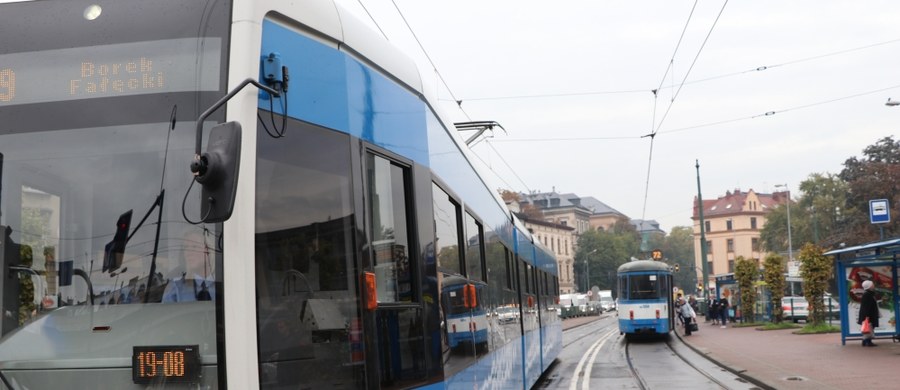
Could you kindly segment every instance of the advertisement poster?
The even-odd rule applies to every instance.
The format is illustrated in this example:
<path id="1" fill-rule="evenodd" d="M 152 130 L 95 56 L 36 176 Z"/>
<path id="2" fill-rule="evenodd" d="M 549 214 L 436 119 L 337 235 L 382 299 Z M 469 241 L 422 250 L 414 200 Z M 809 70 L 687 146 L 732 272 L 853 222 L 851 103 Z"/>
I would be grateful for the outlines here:
<path id="1" fill-rule="evenodd" d="M 892 266 L 865 266 L 861 267 L 846 267 L 846 283 L 848 290 L 848 306 L 847 310 L 848 326 L 847 331 L 851 334 L 860 334 L 860 326 L 857 322 L 861 298 L 864 292 L 862 285 L 863 281 L 868 280 L 873 281 L 880 314 L 879 326 L 874 329 L 876 333 L 884 332 L 893 333 L 895 328 L 895 318 L 892 299 L 893 293 Z"/>

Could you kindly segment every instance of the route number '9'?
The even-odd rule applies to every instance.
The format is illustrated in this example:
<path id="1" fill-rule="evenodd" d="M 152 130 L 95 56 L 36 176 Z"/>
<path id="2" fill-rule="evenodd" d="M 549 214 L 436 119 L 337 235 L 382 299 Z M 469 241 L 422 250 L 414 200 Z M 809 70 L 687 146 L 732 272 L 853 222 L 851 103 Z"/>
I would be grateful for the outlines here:
<path id="1" fill-rule="evenodd" d="M 15 97 L 15 73 L 11 70 L 13 69 L 5 68 L 0 70 L 0 102 L 11 102 Z"/>

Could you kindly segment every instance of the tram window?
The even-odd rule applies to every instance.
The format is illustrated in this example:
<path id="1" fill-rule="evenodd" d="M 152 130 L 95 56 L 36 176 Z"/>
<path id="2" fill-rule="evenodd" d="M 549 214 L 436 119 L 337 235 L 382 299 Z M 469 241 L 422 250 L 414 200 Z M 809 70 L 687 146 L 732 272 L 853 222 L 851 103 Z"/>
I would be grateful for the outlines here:
<path id="1" fill-rule="evenodd" d="M 460 206 L 450 198 L 448 194 L 441 189 L 438 185 L 433 183 L 433 203 L 436 255 L 438 267 L 443 269 L 452 274 L 462 274 L 461 261 L 459 226 Z"/>
<path id="2" fill-rule="evenodd" d="M 527 264 L 523 261 L 520 263 L 522 271 L 521 276 L 523 287 L 523 291 L 527 293 L 532 293 L 531 269 L 530 265 Z"/>
<path id="3" fill-rule="evenodd" d="M 652 299 L 659 298 L 661 285 L 658 275 L 654 274 L 648 275 L 633 275 L 629 276 L 629 295 L 630 299 Z"/>
<path id="4" fill-rule="evenodd" d="M 467 271 L 467 275 L 470 280 L 475 280 L 484 281 L 482 261 L 483 257 L 482 255 L 483 231 L 482 225 L 470 214 L 466 212 L 465 216 L 466 222 L 466 257 L 465 259 Z"/>
<path id="5" fill-rule="evenodd" d="M 368 198 L 372 238 L 372 245 L 378 301 L 382 303 L 403 302 L 412 302 L 414 295 L 412 277 L 413 273 L 409 254 L 410 238 L 408 196 L 409 169 L 382 157 L 370 153 L 367 157 Z"/>
<path id="6" fill-rule="evenodd" d="M 515 268 L 513 261 L 512 263 L 512 258 L 511 253 L 508 248 L 504 247 L 505 264 L 506 278 L 506 287 L 511 290 L 515 290 L 515 276 L 514 278 Z"/>
<path id="7" fill-rule="evenodd" d="M 354 242 L 362 241 L 356 234 L 352 204 L 351 157 L 348 135 L 289 119 L 290 137 L 276 139 L 265 135 L 263 127 L 258 126 L 255 241 L 257 329 L 260 388 L 361 388 L 365 377 L 362 357 L 348 352 L 362 350 L 362 343 L 352 336 L 362 331 L 360 293 L 357 289 Z"/>
<path id="8" fill-rule="evenodd" d="M 627 290 L 627 277 L 623 276 L 619 276 L 618 278 L 617 289 L 617 297 L 624 299 L 631 299 L 625 293 Z"/>
<path id="9" fill-rule="evenodd" d="M 507 286 L 506 257 L 506 248 L 499 242 L 487 242 L 485 248 L 486 278 L 491 286 L 492 288 L 499 289 Z"/>

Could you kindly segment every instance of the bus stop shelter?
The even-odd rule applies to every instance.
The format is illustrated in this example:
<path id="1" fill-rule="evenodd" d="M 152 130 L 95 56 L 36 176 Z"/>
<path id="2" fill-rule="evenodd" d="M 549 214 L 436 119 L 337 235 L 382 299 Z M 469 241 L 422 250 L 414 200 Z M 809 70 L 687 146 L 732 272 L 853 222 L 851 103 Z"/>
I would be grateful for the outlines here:
<path id="1" fill-rule="evenodd" d="M 846 344 L 847 339 L 863 339 L 857 319 L 863 290 L 862 285 L 863 281 L 870 280 L 874 283 L 880 316 L 879 325 L 875 330 L 875 338 L 890 338 L 900 333 L 896 317 L 899 304 L 897 287 L 898 271 L 898 257 L 900 257 L 900 239 L 890 239 L 826 252 L 825 255 L 834 257 L 837 284 L 840 302 L 842 345 Z"/>

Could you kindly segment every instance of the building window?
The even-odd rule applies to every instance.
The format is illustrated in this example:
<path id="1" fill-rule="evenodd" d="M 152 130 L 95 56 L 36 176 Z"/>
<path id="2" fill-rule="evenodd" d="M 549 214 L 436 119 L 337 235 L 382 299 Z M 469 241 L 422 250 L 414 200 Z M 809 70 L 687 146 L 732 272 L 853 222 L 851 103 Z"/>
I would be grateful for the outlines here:
<path id="1" fill-rule="evenodd" d="M 712 242 L 711 240 L 706 242 L 707 254 L 708 256 L 712 254 L 713 248 Z"/>
<path id="2" fill-rule="evenodd" d="M 728 273 L 733 273 L 734 271 L 734 260 L 728 260 Z"/>
<path id="3" fill-rule="evenodd" d="M 727 239 L 727 252 L 731 253 L 734 252 L 734 240 L 732 239 Z"/>
<path id="4" fill-rule="evenodd" d="M 759 239 L 755 237 L 751 239 L 752 251 L 758 252 L 759 250 Z"/>
<path id="5" fill-rule="evenodd" d="M 705 228 L 706 232 L 711 232 L 711 226 L 710 221 L 705 221 Z"/>
<path id="6" fill-rule="evenodd" d="M 733 226 L 731 218 L 726 221 L 726 230 L 730 231 L 733 230 Z"/>
<path id="7" fill-rule="evenodd" d="M 750 219 L 751 225 L 751 229 L 756 230 L 757 228 L 757 222 L 756 217 L 751 217 Z"/>
<path id="8" fill-rule="evenodd" d="M 707 262 L 707 269 L 709 274 L 715 274 L 714 270 L 713 263 L 714 262 L 711 261 Z"/>
<path id="9" fill-rule="evenodd" d="M 563 226 L 567 226 L 567 220 L 562 220 L 561 219 L 560 224 Z"/>
<path id="10" fill-rule="evenodd" d="M 564 242 L 565 242 L 565 255 L 568 255 L 569 253 L 569 246 L 567 238 Z"/>

